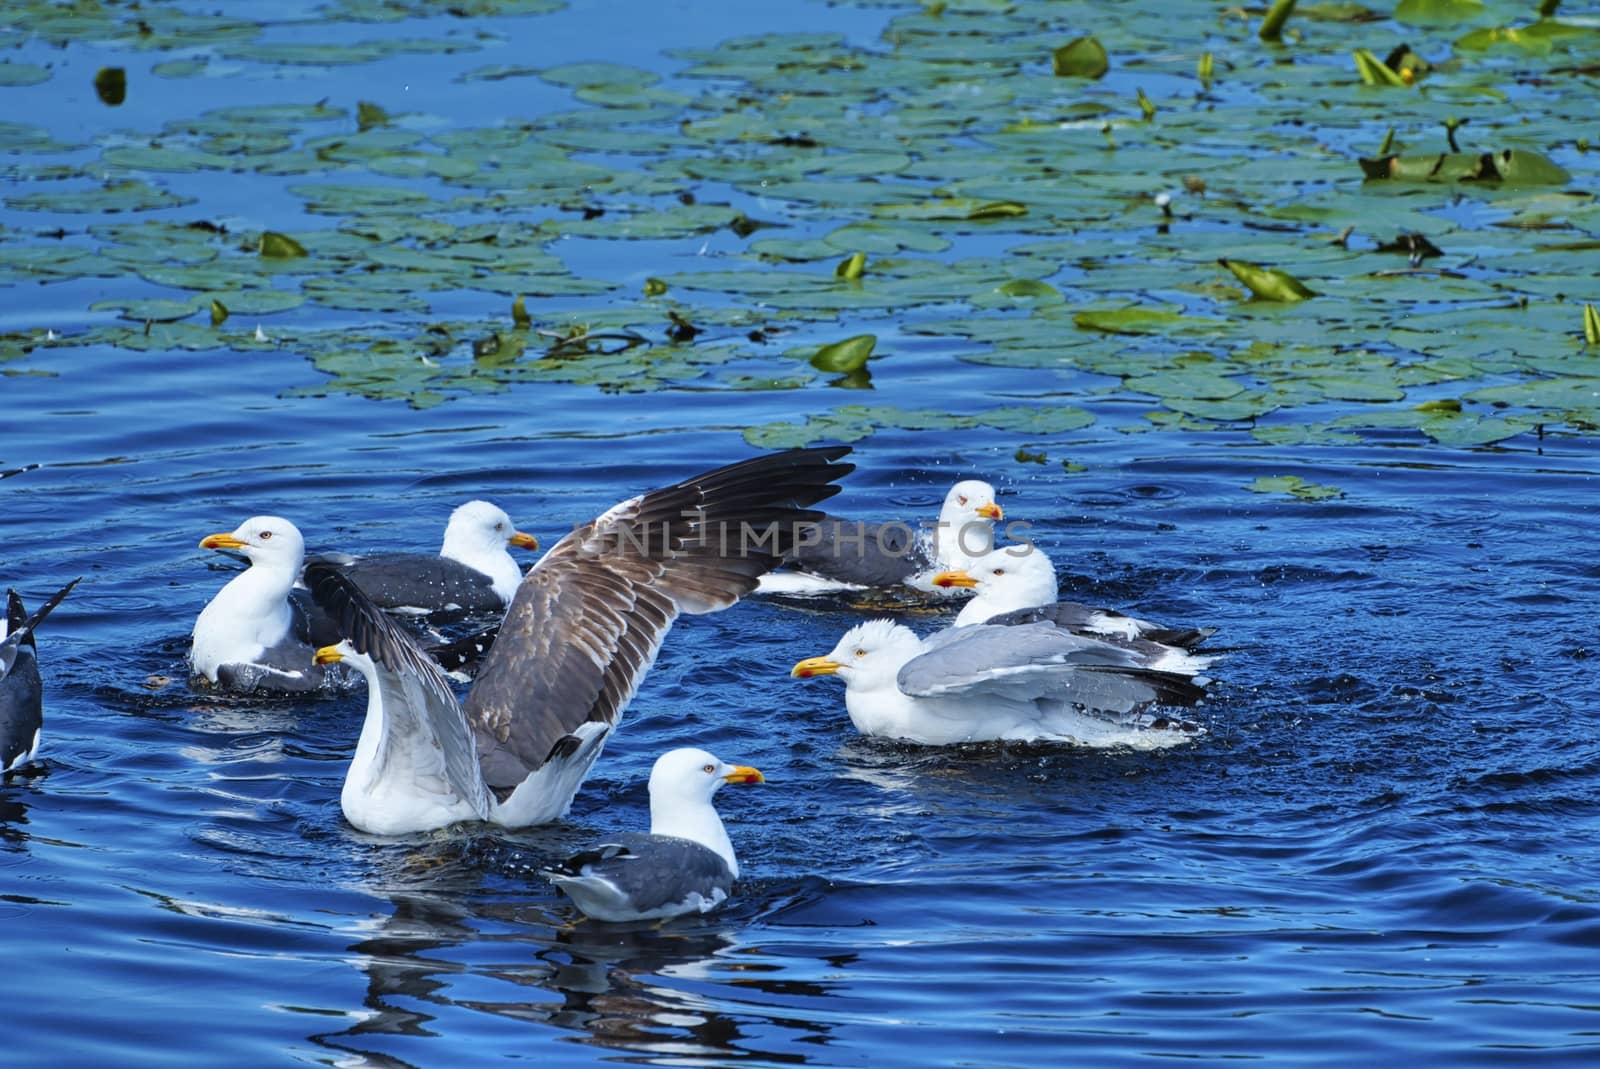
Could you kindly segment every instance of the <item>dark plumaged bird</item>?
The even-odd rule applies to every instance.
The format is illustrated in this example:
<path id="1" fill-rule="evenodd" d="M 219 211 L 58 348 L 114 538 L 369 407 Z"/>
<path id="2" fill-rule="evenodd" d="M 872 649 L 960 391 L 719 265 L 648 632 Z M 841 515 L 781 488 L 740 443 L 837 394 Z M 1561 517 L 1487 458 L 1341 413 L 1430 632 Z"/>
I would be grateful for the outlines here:
<path id="1" fill-rule="evenodd" d="M 993 524 L 1004 517 L 992 486 L 982 480 L 966 480 L 956 483 L 946 495 L 936 524 L 922 525 L 912 518 L 873 524 L 825 515 L 809 538 L 800 539 L 784 559 L 781 568 L 762 578 L 760 593 L 811 596 L 855 591 L 912 589 L 928 593 L 959 593 L 931 585 L 931 578 L 937 571 L 960 568 L 994 547 Z"/>
<path id="2" fill-rule="evenodd" d="M 377 605 L 387 610 L 414 613 L 458 612 L 472 614 L 502 612 L 514 595 L 523 573 L 507 548 L 538 549 L 537 539 L 516 529 L 505 512 L 486 501 L 475 500 L 455 508 L 447 525 L 439 554 L 381 554 L 352 558 L 342 567 Z"/>
<path id="3" fill-rule="evenodd" d="M 33 758 L 39 748 L 42 725 L 42 681 L 37 661 L 36 628 L 79 582 L 81 578 L 73 580 L 54 594 L 31 616 L 27 615 L 23 602 L 15 590 L 8 590 L 6 615 L 0 629 L 0 771 L 10 772 Z"/>
<path id="4" fill-rule="evenodd" d="M 588 918 L 617 922 L 666 919 L 686 914 L 709 912 L 726 900 L 740 869 L 730 838 L 712 802 L 714 794 L 726 783 L 747 784 L 766 782 L 761 772 L 753 767 L 729 765 L 701 748 L 679 748 L 661 755 L 654 764 L 649 782 L 651 825 L 649 834 L 623 833 L 543 871 Z"/>
<path id="5" fill-rule="evenodd" d="M 854 468 L 840 461 L 848 447 L 791 450 L 742 461 L 624 501 L 563 537 L 525 576 L 463 706 L 458 705 L 439 666 L 337 566 L 312 560 L 304 571 L 313 599 L 338 625 L 344 639 L 316 653 L 327 664 L 348 659 L 367 679 L 369 694 L 365 725 L 340 798 L 350 824 L 382 835 L 421 831 L 472 818 L 521 827 L 562 817 L 636 691 L 677 615 L 723 610 L 751 591 L 789 547 L 796 527 L 820 518 L 810 507 L 838 492 L 834 481 Z M 749 530 L 777 535 L 747 538 Z"/>

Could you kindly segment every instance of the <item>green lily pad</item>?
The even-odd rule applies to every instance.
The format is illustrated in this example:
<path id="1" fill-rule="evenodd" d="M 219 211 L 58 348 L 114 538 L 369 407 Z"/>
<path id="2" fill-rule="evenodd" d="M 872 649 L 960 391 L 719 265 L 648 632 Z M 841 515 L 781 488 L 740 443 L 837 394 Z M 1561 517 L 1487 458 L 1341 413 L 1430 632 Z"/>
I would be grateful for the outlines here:
<path id="1" fill-rule="evenodd" d="M 0 63 L 0 87 L 25 86 L 39 84 L 48 80 L 51 76 L 51 71 L 44 67 L 29 63 L 7 61 Z"/>
<path id="2" fill-rule="evenodd" d="M 1313 501 L 1338 498 L 1343 496 L 1343 491 L 1336 487 L 1311 483 L 1298 476 L 1269 476 L 1259 477 L 1245 487 L 1249 490 L 1258 493 L 1286 493 L 1300 500 Z"/>
<path id="3" fill-rule="evenodd" d="M 809 357 L 810 364 L 819 370 L 831 373 L 847 373 L 864 367 L 873 352 L 877 339 L 873 334 L 856 336 L 822 347 Z"/>
<path id="4" fill-rule="evenodd" d="M 1255 299 L 1264 301 L 1295 302 L 1315 297 L 1317 294 L 1291 275 L 1278 269 L 1264 268 L 1251 263 L 1223 258 L 1217 262 L 1226 268 L 1248 288 Z"/>
<path id="5" fill-rule="evenodd" d="M 1051 56 L 1055 75 L 1096 79 L 1103 77 L 1109 71 L 1109 57 L 1103 45 L 1092 36 L 1078 38 L 1056 49 Z"/>

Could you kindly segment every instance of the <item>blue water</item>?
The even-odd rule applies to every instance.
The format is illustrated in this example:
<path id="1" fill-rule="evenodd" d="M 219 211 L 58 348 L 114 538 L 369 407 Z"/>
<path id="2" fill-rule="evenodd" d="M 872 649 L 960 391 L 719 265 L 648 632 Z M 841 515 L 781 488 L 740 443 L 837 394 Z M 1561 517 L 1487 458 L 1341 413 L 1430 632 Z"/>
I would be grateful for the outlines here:
<path id="1" fill-rule="evenodd" d="M 184 681 L 188 628 L 229 572 L 197 540 L 259 512 L 289 515 L 317 548 L 431 550 L 453 505 L 487 496 L 547 543 L 622 497 L 747 453 L 739 428 L 814 410 L 815 391 L 608 393 L 581 386 L 527 384 L 422 410 L 342 396 L 290 396 L 325 379 L 295 353 L 146 353 L 91 347 L 29 356 L 0 381 L 0 471 L 28 468 L 0 480 L 1 579 L 35 602 L 78 574 L 86 578 L 40 632 L 48 718 L 40 764 L 0 788 L 0 923 L 5 924 L 8 1061 L 17 1065 L 452 1066 L 499 1063 L 996 1067 L 1237 1059 L 1292 1066 L 1594 1064 L 1600 1056 L 1600 682 L 1595 671 L 1599 446 L 1593 438 L 1524 436 L 1495 449 L 1450 450 L 1401 431 L 1335 447 L 1263 447 L 1241 432 L 1123 434 L 1113 426 L 1148 402 L 1114 394 L 1093 399 L 1100 424 L 1049 440 L 1050 465 L 1017 463 L 1015 433 L 882 431 L 859 446 L 840 512 L 926 516 L 955 476 L 988 475 L 1057 561 L 1068 591 L 1159 618 L 1215 625 L 1229 653 L 1194 745 L 1153 754 L 1081 753 L 1050 746 L 909 747 L 855 736 L 831 680 L 789 680 L 793 661 L 824 652 L 857 617 L 836 605 L 807 610 L 757 601 L 679 624 L 567 821 L 524 831 L 471 828 L 395 841 L 359 835 L 342 821 L 337 798 L 363 701 L 236 702 L 191 692 Z M 746 877 L 722 912 L 654 929 L 584 923 L 535 871 L 541 862 L 647 818 L 643 779 L 658 752 L 691 741 L 764 770 L 769 785 L 718 796 Z M 945 348 L 905 338 L 874 373 L 875 401 L 947 409 L 1063 388 L 1030 372 L 958 363 Z M 817 6 L 728 5 L 710 25 L 666 6 L 614 58 L 645 64 L 662 47 L 762 29 L 835 28 L 871 37 L 880 15 Z M 0 319 L 85 327 L 83 287 L 0 286 Z M 1241 488 L 1280 473 L 1341 487 L 1341 500 L 1311 503 Z M 104 57 L 73 47 L 65 59 L 91 69 Z"/>

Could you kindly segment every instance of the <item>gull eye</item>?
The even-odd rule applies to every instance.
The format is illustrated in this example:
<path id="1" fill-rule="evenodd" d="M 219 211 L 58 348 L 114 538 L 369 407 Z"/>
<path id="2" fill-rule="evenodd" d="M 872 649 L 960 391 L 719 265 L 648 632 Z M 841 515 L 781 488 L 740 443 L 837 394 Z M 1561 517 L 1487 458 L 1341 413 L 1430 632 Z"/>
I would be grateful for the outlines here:
<path id="1" fill-rule="evenodd" d="M 1001 576 L 1005 574 L 1005 570 L 1002 568 L 996 568 L 992 570 L 992 574 L 996 576 Z"/>
<path id="2" fill-rule="evenodd" d="M 708 774 L 714 773 L 716 769 L 716 766 L 712 764 L 707 764 L 703 766 L 702 771 Z"/>
<path id="3" fill-rule="evenodd" d="M 259 533 L 258 538 L 264 541 L 270 540 L 273 536 L 273 532 L 269 530 L 266 530 Z"/>
<path id="4" fill-rule="evenodd" d="M 854 656 L 858 658 L 866 656 L 867 652 L 864 648 L 857 648 L 854 652 Z"/>

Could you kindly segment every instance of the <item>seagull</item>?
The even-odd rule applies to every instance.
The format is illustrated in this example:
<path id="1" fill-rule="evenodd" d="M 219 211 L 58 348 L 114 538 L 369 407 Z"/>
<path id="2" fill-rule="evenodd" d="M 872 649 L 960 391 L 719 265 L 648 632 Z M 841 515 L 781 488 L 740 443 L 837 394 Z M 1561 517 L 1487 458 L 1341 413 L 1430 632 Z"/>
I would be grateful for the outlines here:
<path id="1" fill-rule="evenodd" d="M 393 553 L 350 558 L 344 569 L 377 605 L 387 610 L 418 614 L 451 612 L 499 614 L 510 603 L 523 574 L 507 546 L 537 550 L 537 539 L 516 529 L 507 513 L 487 501 L 473 500 L 456 508 L 451 514 L 438 555 Z"/>
<path id="2" fill-rule="evenodd" d="M 727 764 L 701 748 L 679 748 L 658 757 L 649 780 L 651 827 L 650 834 L 625 833 L 542 870 L 590 919 L 615 922 L 668 919 L 689 913 L 708 913 L 726 900 L 740 871 L 731 841 L 711 799 L 724 784 L 764 784 L 764 775 L 751 766 Z"/>
<path id="3" fill-rule="evenodd" d="M 956 483 L 946 495 L 937 523 L 918 532 L 902 521 L 872 524 L 826 515 L 809 538 L 800 540 L 785 558 L 781 569 L 763 577 L 758 591 L 771 594 L 814 595 L 885 588 L 911 588 L 927 593 L 954 593 L 931 586 L 931 576 L 938 571 L 962 568 L 994 547 L 993 524 L 1005 517 L 992 485 L 980 480 L 966 480 Z"/>
<path id="4" fill-rule="evenodd" d="M 52 611 L 80 581 L 81 577 L 74 579 L 54 594 L 30 617 L 15 589 L 7 591 L 7 611 L 0 623 L 0 772 L 9 773 L 32 759 L 38 751 L 42 726 L 42 683 L 37 661 L 37 651 L 34 631 Z"/>
<path id="5" fill-rule="evenodd" d="M 1055 740 L 1093 747 L 1124 745 L 1145 748 L 1173 744 L 1199 732 L 1198 725 L 1141 715 L 1151 704 L 1193 705 L 1204 693 L 1206 659 L 1164 645 L 1147 650 L 1076 634 L 1047 622 L 1008 625 L 976 624 L 949 628 L 924 640 L 902 624 L 874 619 L 850 629 L 828 655 L 800 660 L 790 672 L 796 679 L 837 674 L 846 685 L 845 705 L 853 724 L 861 733 L 932 745 L 993 740 Z"/>
<path id="6" fill-rule="evenodd" d="M 240 551 L 251 565 L 227 583 L 200 612 L 193 629 L 190 659 L 194 677 L 229 691 L 307 693 L 340 681 L 314 662 L 315 639 L 335 637 L 314 633 L 312 615 L 290 596 L 302 571 L 305 553 L 303 535 L 290 521 L 276 516 L 255 516 L 231 532 L 211 534 L 200 541 L 199 548 Z"/>
<path id="7" fill-rule="evenodd" d="M 1055 568 L 1048 555 L 1035 544 L 1025 543 L 997 549 L 971 562 L 967 567 L 938 573 L 932 580 L 935 586 L 970 589 L 975 594 L 962 608 L 951 625 L 957 627 L 983 623 L 1008 624 L 1047 622 L 1076 633 L 1116 640 L 1142 641 L 1191 651 L 1215 632 L 1215 628 L 1171 628 L 1113 610 L 1057 599 L 1058 586 Z"/>
<path id="8" fill-rule="evenodd" d="M 368 679 L 367 717 L 340 801 L 347 818 L 357 829 L 385 835 L 430 830 L 463 820 L 485 820 L 507 826 L 533 825 L 561 818 L 636 691 L 677 614 L 725 609 L 751 590 L 793 539 L 795 530 L 818 518 L 808 507 L 837 493 L 835 481 L 854 467 L 839 461 L 847 446 L 784 451 L 742 461 L 624 501 L 560 539 L 525 576 L 463 706 L 459 706 L 440 667 L 336 565 L 313 560 L 304 569 L 312 598 L 339 626 L 344 638 L 315 654 L 325 665 L 347 660 Z"/>

